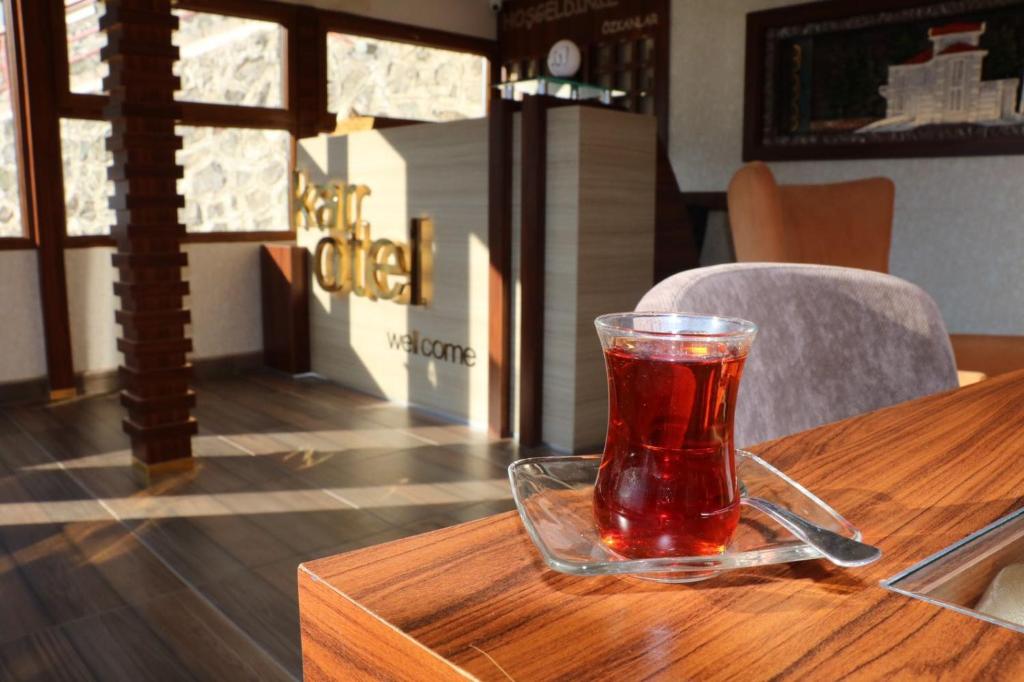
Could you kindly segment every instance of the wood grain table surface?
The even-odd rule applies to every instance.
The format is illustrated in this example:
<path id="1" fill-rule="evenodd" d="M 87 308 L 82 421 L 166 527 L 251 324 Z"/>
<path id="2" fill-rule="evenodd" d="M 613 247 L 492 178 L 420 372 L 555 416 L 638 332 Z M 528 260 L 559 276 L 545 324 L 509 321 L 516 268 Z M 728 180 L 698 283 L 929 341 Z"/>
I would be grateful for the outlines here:
<path id="1" fill-rule="evenodd" d="M 1017 372 L 962 389 L 884 409 L 750 448 L 822 497 L 862 530 L 866 541 L 881 546 L 886 555 L 875 565 L 844 571 L 819 560 L 740 571 L 691 585 L 665 585 L 621 577 L 587 578 L 559 574 L 545 567 L 513 512 L 437 531 L 303 564 L 298 571 L 304 673 L 307 679 L 492 680 L 789 679 L 935 679 L 1024 679 L 1024 638 L 1016 632 L 885 590 L 879 583 L 1021 506 L 1024 489 L 1024 372 Z"/>

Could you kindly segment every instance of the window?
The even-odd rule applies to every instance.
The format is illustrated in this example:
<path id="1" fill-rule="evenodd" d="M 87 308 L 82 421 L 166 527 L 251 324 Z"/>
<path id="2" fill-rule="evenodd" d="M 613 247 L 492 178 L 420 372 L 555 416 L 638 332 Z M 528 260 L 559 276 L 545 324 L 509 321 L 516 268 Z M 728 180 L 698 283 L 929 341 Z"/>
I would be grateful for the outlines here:
<path id="1" fill-rule="evenodd" d="M 16 152 L 17 142 L 9 66 L 7 60 L 7 44 L 9 37 L 6 28 L 3 5 L 0 5 L 0 237 L 24 237 L 24 231 L 21 216 L 19 181 Z"/>
<path id="2" fill-rule="evenodd" d="M 100 56 L 100 51 L 106 44 L 106 33 L 100 29 L 99 19 L 106 12 L 103 0 L 65 0 L 65 26 L 67 42 L 69 88 L 72 93 L 85 94 L 96 94 L 104 92 L 103 80 L 108 73 L 108 67 Z"/>
<path id="3" fill-rule="evenodd" d="M 353 115 L 367 115 L 426 121 L 442 121 L 486 116 L 487 61 L 483 56 L 341 33 L 327 33 L 327 90 L 328 109 L 343 119 Z"/>
<path id="4" fill-rule="evenodd" d="M 107 169 L 111 162 L 111 154 L 106 150 L 105 141 L 111 130 L 110 122 L 81 119 L 65 119 L 60 120 L 60 126 L 66 225 L 66 233 L 70 236 L 92 236 L 109 234 L 115 219 L 114 211 L 109 208 L 108 201 L 113 192 L 113 186 L 107 177 Z"/>
<path id="5" fill-rule="evenodd" d="M 190 232 L 287 231 L 289 223 L 290 132 L 279 130 L 178 126 L 177 131 L 184 139 L 183 149 L 178 155 L 179 162 L 184 168 L 184 178 L 179 183 L 179 189 L 187 199 L 181 218 Z"/>
<path id="6" fill-rule="evenodd" d="M 181 90 L 176 98 L 183 101 L 280 108 L 284 106 L 284 90 L 283 51 L 285 43 L 285 29 L 277 23 L 176 9 L 173 13 L 179 17 L 179 28 L 174 39 L 180 50 L 180 61 L 177 67 L 181 80 Z"/>

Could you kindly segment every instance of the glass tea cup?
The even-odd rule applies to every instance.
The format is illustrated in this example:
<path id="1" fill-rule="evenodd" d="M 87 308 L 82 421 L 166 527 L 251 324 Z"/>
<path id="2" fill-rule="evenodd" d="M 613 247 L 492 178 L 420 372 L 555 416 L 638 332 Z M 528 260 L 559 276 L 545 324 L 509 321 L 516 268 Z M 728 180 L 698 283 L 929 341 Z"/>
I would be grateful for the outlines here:
<path id="1" fill-rule="evenodd" d="M 594 491 L 594 517 L 603 542 L 614 552 L 628 558 L 714 555 L 723 552 L 737 526 L 740 513 L 733 435 L 736 401 L 742 369 L 756 332 L 756 325 L 742 319 L 675 313 L 618 313 L 598 317 L 595 322 L 605 356 L 608 383 L 609 415 L 606 443 Z"/>

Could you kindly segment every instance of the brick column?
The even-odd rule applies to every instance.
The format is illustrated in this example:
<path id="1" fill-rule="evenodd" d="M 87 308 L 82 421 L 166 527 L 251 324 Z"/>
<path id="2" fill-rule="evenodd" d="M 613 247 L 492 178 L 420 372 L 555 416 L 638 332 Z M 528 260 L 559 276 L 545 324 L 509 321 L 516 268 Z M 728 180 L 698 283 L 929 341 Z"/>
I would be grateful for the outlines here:
<path id="1" fill-rule="evenodd" d="M 181 111 L 173 96 L 181 83 L 171 70 L 180 53 L 170 40 L 179 20 L 171 13 L 170 0 L 107 0 L 107 11 L 100 24 L 109 37 L 102 54 L 111 69 L 105 83 L 111 99 L 105 112 L 113 127 L 107 144 L 114 157 L 110 175 L 116 188 L 110 205 L 117 212 L 113 233 L 118 249 L 112 260 L 119 274 L 113 287 L 121 302 L 115 318 L 123 330 L 117 345 L 123 356 L 121 401 L 127 412 L 122 425 L 130 437 L 134 465 L 145 483 L 157 474 L 188 469 L 192 466 L 191 439 L 198 427 L 189 410 L 195 405 L 195 393 L 190 389 L 191 367 L 186 356 L 193 348 L 184 328 L 191 318 L 182 303 L 190 288 L 181 273 L 188 260 L 180 245 L 186 228 L 178 221 L 178 209 L 185 204 L 175 185 L 183 172 L 174 155 L 183 142 L 174 132 Z"/>

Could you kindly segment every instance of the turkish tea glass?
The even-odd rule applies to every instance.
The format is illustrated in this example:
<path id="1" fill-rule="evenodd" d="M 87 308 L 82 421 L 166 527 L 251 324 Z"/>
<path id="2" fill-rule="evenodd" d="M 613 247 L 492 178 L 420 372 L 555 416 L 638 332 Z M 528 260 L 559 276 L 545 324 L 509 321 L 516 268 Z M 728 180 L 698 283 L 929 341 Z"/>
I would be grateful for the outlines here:
<path id="1" fill-rule="evenodd" d="M 755 324 L 741 319 L 674 313 L 619 313 L 598 317 L 595 322 L 604 352 L 608 379 L 609 415 L 606 443 L 594 491 L 594 517 L 603 543 L 614 552 L 629 559 L 714 555 L 724 551 L 740 520 L 740 498 L 733 434 L 737 393 L 744 364 L 756 332 Z"/>

